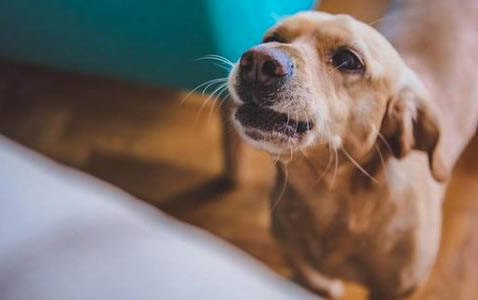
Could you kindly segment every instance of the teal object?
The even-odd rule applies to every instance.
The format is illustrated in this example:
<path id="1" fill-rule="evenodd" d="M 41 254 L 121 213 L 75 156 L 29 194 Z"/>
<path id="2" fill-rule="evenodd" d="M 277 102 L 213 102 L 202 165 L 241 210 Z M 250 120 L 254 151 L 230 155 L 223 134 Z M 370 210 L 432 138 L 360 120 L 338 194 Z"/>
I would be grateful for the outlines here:
<path id="1" fill-rule="evenodd" d="M 303 10 L 311 9 L 318 1 L 312 0 L 96 0 L 1 0 L 0 5 L 0 56 L 12 60 L 29 62 L 52 66 L 62 69 L 113 76 L 118 78 L 183 88 L 190 88 L 209 79 L 226 76 L 226 72 L 209 62 L 195 60 L 209 54 L 219 54 L 235 62 L 244 50 L 260 42 L 263 33 L 279 18 Z"/>

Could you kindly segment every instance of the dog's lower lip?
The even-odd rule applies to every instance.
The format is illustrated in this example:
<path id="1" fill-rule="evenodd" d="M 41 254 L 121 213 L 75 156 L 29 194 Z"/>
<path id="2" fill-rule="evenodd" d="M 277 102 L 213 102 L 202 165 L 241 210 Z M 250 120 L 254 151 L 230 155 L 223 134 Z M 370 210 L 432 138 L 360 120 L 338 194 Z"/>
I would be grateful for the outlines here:
<path id="1" fill-rule="evenodd" d="M 253 128 L 268 132 L 277 132 L 290 137 L 297 137 L 305 133 L 313 128 L 313 122 L 298 121 L 290 118 L 285 113 L 281 113 L 271 109 L 251 104 L 245 104 L 240 106 L 235 115 L 235 118 L 245 127 Z"/>

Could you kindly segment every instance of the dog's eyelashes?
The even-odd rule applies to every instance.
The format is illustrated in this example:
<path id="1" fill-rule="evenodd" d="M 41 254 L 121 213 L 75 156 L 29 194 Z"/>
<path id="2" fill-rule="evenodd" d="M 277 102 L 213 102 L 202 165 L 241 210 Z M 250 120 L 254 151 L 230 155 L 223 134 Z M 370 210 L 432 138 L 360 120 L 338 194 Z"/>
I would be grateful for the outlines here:
<path id="1" fill-rule="evenodd" d="M 362 72 L 364 69 L 364 65 L 358 55 L 351 50 L 346 48 L 340 48 L 334 52 L 331 59 L 332 63 L 336 69 L 346 72 Z"/>

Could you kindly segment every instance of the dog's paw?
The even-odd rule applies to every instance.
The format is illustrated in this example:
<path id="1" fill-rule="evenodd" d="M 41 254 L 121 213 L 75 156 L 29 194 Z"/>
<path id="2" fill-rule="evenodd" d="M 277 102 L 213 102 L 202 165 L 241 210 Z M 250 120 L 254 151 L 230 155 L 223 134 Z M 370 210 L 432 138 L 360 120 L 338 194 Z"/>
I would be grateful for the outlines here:
<path id="1" fill-rule="evenodd" d="M 329 288 L 329 292 L 328 290 L 329 295 L 328 295 L 330 299 L 339 299 L 344 295 L 345 289 L 343 283 L 339 280 L 333 280 L 330 285 Z"/>

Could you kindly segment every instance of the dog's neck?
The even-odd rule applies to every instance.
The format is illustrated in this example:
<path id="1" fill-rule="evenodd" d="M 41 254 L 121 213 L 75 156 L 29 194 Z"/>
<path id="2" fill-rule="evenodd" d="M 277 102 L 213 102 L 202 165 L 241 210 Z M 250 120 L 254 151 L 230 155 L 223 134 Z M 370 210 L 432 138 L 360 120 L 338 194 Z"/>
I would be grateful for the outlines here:
<path id="1" fill-rule="evenodd" d="M 366 157 L 354 164 L 348 156 L 339 150 L 336 157 L 334 151 L 330 151 L 330 157 L 325 156 L 305 155 L 297 152 L 290 161 L 278 163 L 278 177 L 276 183 L 276 192 L 273 196 L 271 204 L 274 210 L 281 210 L 289 215 L 292 205 L 297 202 L 306 207 L 307 211 L 317 224 L 321 224 L 320 228 L 326 228 L 340 219 L 349 232 L 362 233 L 368 231 L 370 227 L 378 226 L 381 216 L 387 215 L 388 211 L 395 205 L 396 198 L 408 190 L 405 186 L 409 184 L 408 178 L 401 173 L 401 169 L 393 166 L 396 161 L 379 142 L 380 155 L 377 148 L 370 151 Z"/>
<path id="2" fill-rule="evenodd" d="M 320 191 L 321 194 L 330 192 L 335 193 L 345 188 L 353 190 L 362 189 L 368 189 L 369 187 L 386 186 L 387 166 L 393 158 L 390 150 L 384 142 L 379 139 L 366 155 L 359 160 L 354 158 L 348 153 L 340 149 L 335 150 L 324 146 L 320 152 L 299 152 L 290 157 L 284 156 L 279 172 L 283 172 L 287 179 L 289 184 L 299 191 L 303 190 Z"/>

